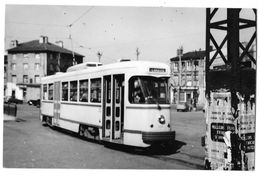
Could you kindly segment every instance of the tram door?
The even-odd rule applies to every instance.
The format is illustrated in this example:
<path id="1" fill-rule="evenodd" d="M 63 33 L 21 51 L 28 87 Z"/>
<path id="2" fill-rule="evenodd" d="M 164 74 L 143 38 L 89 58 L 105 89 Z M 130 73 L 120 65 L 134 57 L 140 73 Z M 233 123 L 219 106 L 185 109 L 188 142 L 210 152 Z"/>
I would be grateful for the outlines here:
<path id="1" fill-rule="evenodd" d="M 104 76 L 103 85 L 104 89 L 103 92 L 103 134 L 102 136 L 106 138 L 113 139 L 118 139 L 122 138 L 121 134 L 122 132 L 124 117 L 124 75 L 120 74 L 122 75 Z"/>
<path id="2" fill-rule="evenodd" d="M 53 98 L 55 100 L 53 101 L 54 111 L 53 109 L 54 112 L 53 125 L 58 126 L 59 126 L 60 110 L 60 82 L 54 82 Z"/>
<path id="3" fill-rule="evenodd" d="M 108 138 L 110 138 L 111 133 L 111 129 L 112 115 L 111 117 L 112 109 L 112 100 L 111 95 L 112 91 L 111 86 L 111 76 L 104 76 L 103 85 L 103 119 L 103 135 L 101 136 Z"/>
<path id="4" fill-rule="evenodd" d="M 121 138 L 122 129 L 124 120 L 124 81 L 124 75 L 114 75 L 113 80 L 113 116 L 112 120 L 113 124 L 112 131 L 113 129 L 112 135 L 113 133 L 112 137 L 113 139 L 117 139 Z"/>

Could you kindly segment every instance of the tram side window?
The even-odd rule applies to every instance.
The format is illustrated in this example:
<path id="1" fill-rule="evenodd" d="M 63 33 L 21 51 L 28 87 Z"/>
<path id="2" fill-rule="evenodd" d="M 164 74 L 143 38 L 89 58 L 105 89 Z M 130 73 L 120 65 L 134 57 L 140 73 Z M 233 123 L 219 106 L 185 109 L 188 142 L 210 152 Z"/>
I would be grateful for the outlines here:
<path id="1" fill-rule="evenodd" d="M 53 100 L 53 84 L 49 84 L 48 87 L 48 100 Z"/>
<path id="2" fill-rule="evenodd" d="M 44 84 L 43 87 L 43 94 L 42 98 L 43 100 L 47 100 L 47 84 Z"/>
<path id="3" fill-rule="evenodd" d="M 62 101 L 68 101 L 68 82 L 63 82 L 62 85 Z"/>
<path id="4" fill-rule="evenodd" d="M 100 103 L 101 101 L 101 80 L 100 78 L 98 79 L 91 79 L 91 87 L 90 85 L 91 91 L 91 102 Z"/>
<path id="5" fill-rule="evenodd" d="M 71 81 L 70 84 L 70 101 L 77 101 L 77 81 Z"/>
<path id="6" fill-rule="evenodd" d="M 81 80 L 80 82 L 79 91 L 80 89 L 79 94 L 79 101 L 82 102 L 88 102 L 88 80 Z"/>

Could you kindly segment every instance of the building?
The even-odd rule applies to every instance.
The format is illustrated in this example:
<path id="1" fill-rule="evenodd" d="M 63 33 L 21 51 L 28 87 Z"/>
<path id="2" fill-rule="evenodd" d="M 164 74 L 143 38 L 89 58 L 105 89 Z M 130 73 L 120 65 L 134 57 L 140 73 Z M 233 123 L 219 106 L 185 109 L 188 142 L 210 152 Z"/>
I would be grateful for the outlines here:
<path id="1" fill-rule="evenodd" d="M 55 74 L 57 72 L 66 72 L 67 68 L 73 65 L 73 56 L 75 56 L 76 63 L 82 63 L 84 56 L 77 53 L 64 48 L 61 41 L 56 45 L 48 42 L 48 37 L 42 35 L 39 40 L 35 40 L 19 44 L 17 40 L 12 41 L 12 45 L 13 47 L 7 50 L 8 54 L 7 74 L 7 81 L 5 93 L 5 96 L 11 97 L 15 97 L 20 100 L 27 101 L 31 99 L 40 99 L 40 81 L 41 77 Z"/>
<path id="2" fill-rule="evenodd" d="M 176 104 L 178 101 L 182 102 L 186 102 L 196 107 L 201 107 L 204 105 L 205 95 L 205 51 L 199 50 L 200 51 L 195 51 L 184 53 L 179 59 L 179 56 L 170 59 L 171 73 L 171 93 L 172 103 Z M 181 64 L 181 68 L 179 68 L 179 64 Z"/>
<path id="3" fill-rule="evenodd" d="M 4 57 L 4 93 L 5 93 L 7 85 L 7 73 L 8 61 L 8 57 L 7 52 L 5 52 Z"/>

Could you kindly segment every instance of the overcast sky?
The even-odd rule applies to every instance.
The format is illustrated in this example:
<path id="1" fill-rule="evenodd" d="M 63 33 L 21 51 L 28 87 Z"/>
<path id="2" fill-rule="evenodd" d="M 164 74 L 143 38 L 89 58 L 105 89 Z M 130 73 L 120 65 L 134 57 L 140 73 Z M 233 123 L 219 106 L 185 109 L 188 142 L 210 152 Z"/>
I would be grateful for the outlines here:
<path id="1" fill-rule="evenodd" d="M 43 5 L 6 5 L 5 12 L 5 49 L 11 48 L 9 45 L 11 40 L 18 40 L 19 43 L 37 39 L 42 35 L 48 36 L 50 42 L 54 43 L 60 40 L 64 41 L 64 47 L 68 49 L 73 50 L 85 56 L 85 61 L 98 61 L 97 52 L 99 51 L 103 53 L 101 60 L 104 64 L 114 62 L 121 58 L 125 58 L 136 59 L 136 49 L 139 48 L 140 53 L 139 60 L 152 60 L 156 61 L 169 62 L 169 59 L 176 56 L 177 47 L 183 46 L 184 52 L 205 49 L 206 9 L 202 8 L 151 7 L 130 7 L 124 6 L 120 7 L 110 6 L 65 6 Z M 223 19 L 226 14 L 226 9 L 222 9 L 214 16 L 215 20 Z M 254 14 L 250 8 L 250 14 L 245 10 L 241 11 L 241 15 L 247 17 Z M 225 34 L 213 34 L 220 37 L 215 39 L 220 43 Z"/>
<path id="2" fill-rule="evenodd" d="M 153 60 L 166 62 L 172 57 L 176 56 L 176 51 L 178 47 L 183 46 L 185 52 L 193 50 L 205 49 L 205 8 L 183 8 L 161 7 L 121 7 L 99 6 L 51 6 L 6 5 L 5 38 L 5 49 L 8 49 L 11 40 L 17 40 L 20 42 L 24 42 L 37 39 L 42 35 L 48 36 L 50 42 L 55 43 L 55 41 L 62 40 L 66 48 L 71 49 L 84 55 L 87 61 L 98 61 L 97 51 L 101 51 L 103 55 L 101 59 L 103 63 L 109 63 L 115 61 L 120 58 L 127 58 L 136 59 L 136 48 L 139 48 L 140 53 L 139 60 Z M 72 44 L 69 38 L 69 26 L 72 23 L 71 30 Z"/>

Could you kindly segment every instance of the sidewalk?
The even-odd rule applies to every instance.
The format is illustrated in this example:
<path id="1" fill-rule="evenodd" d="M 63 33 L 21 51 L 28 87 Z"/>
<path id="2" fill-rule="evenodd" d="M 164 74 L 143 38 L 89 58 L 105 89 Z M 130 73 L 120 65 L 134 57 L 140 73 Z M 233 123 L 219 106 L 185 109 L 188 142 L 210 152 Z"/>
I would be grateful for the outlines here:
<path id="1" fill-rule="evenodd" d="M 14 116 L 9 115 L 5 114 L 4 115 L 4 121 L 15 121 L 16 119 L 16 117 Z"/>

